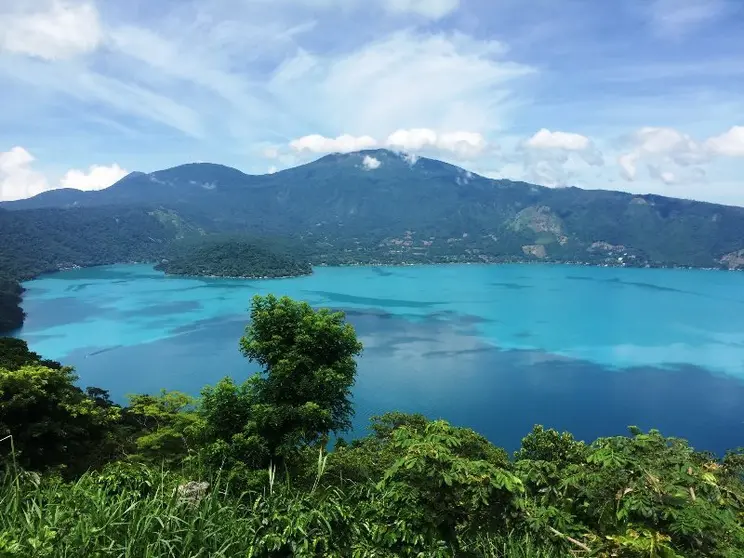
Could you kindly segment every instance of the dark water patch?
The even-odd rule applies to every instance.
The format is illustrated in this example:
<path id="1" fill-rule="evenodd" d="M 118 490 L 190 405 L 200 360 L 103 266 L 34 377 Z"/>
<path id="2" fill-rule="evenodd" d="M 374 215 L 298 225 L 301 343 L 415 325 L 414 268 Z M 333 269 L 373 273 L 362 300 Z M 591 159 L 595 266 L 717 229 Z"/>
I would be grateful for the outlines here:
<path id="1" fill-rule="evenodd" d="M 24 299 L 24 309 L 27 314 L 24 327 L 28 331 L 48 328 L 75 322 L 85 321 L 94 318 L 99 318 L 114 315 L 111 311 L 96 304 L 90 303 L 72 296 L 52 299 Z"/>
<path id="2" fill-rule="evenodd" d="M 202 308 L 202 304 L 197 301 L 174 301 L 165 303 L 151 305 L 132 310 L 121 311 L 120 316 L 125 317 L 158 316 L 193 311 Z"/>
<path id="3" fill-rule="evenodd" d="M 190 291 L 208 289 L 211 291 L 215 289 L 234 290 L 260 290 L 253 284 L 248 282 L 248 280 L 222 279 L 216 278 L 209 278 L 201 284 L 180 288 L 179 291 Z"/>
<path id="4" fill-rule="evenodd" d="M 442 311 L 428 313 L 424 318 L 431 320 L 439 320 L 444 319 L 444 320 L 470 324 L 493 323 L 495 320 L 471 314 L 466 314 L 451 310 L 444 310 Z"/>
<path id="5" fill-rule="evenodd" d="M 492 282 L 488 285 L 499 287 L 506 289 L 517 290 L 529 289 L 533 286 L 524 284 L 505 282 Z"/>
<path id="6" fill-rule="evenodd" d="M 455 350 L 443 350 L 429 351 L 421 355 L 425 357 L 464 357 L 472 355 L 477 355 L 494 351 L 498 352 L 500 349 L 493 347 L 478 347 L 478 348 Z"/>
<path id="7" fill-rule="evenodd" d="M 394 272 L 386 269 L 375 267 L 371 268 L 371 270 L 374 273 L 382 277 L 388 277 L 396 275 Z"/>
<path id="8" fill-rule="evenodd" d="M 693 366 L 637 367 L 620 371 L 591 362 L 563 357 L 539 351 L 503 350 L 494 347 L 432 351 L 422 354 L 420 359 L 395 366 L 376 367 L 374 360 L 390 360 L 375 353 L 363 363 L 356 393 L 360 406 L 368 410 L 363 416 L 392 408 L 444 418 L 456 424 L 473 428 L 482 433 L 495 443 L 514 451 L 522 438 L 536 423 L 573 432 L 578 438 L 589 441 L 601 436 L 625 434 L 628 425 L 637 425 L 643 429 L 658 428 L 665 434 L 686 438 L 697 448 L 723 453 L 726 449 L 738 446 L 744 437 L 744 382 L 728 377 L 714 375 L 702 368 Z M 364 428 L 361 420 L 356 427 Z"/>
<path id="9" fill-rule="evenodd" d="M 533 337 L 535 335 L 531 332 L 527 331 L 521 331 L 516 333 L 515 333 L 513 337 L 520 339 L 525 339 Z"/>
<path id="10" fill-rule="evenodd" d="M 373 317 L 381 320 L 392 319 L 397 316 L 387 311 L 374 309 L 362 310 L 354 308 L 334 307 L 330 309 L 333 311 L 341 312 L 350 320 L 357 318 Z"/>
<path id="11" fill-rule="evenodd" d="M 86 358 L 102 354 L 111 351 L 118 349 L 122 347 L 122 345 L 115 345 L 117 346 L 113 346 L 100 349 L 89 352 L 86 354 Z"/>
<path id="12" fill-rule="evenodd" d="M 368 297 L 325 291 L 304 290 L 303 292 L 325 298 L 333 302 L 360 304 L 390 308 L 431 308 L 445 303 L 443 302 L 433 302 L 417 301 Z"/>
<path id="13" fill-rule="evenodd" d="M 624 285 L 633 286 L 645 289 L 662 292 L 670 292 L 688 294 L 697 295 L 698 293 L 654 284 L 650 283 L 630 281 L 625 281 L 618 279 L 608 279 L 607 282 L 612 283 L 616 283 Z"/>
<path id="14" fill-rule="evenodd" d="M 77 284 L 73 284 L 69 286 L 64 290 L 67 292 L 79 292 L 89 287 L 90 286 L 96 284 L 94 283 L 81 283 Z"/>
<path id="15" fill-rule="evenodd" d="M 249 316 L 247 312 L 244 315 L 238 314 L 201 319 L 170 329 L 169 333 L 174 336 L 178 336 L 183 334 L 187 334 L 214 328 L 218 328 L 222 326 L 226 323 L 242 323 L 244 328 L 249 322 Z"/>

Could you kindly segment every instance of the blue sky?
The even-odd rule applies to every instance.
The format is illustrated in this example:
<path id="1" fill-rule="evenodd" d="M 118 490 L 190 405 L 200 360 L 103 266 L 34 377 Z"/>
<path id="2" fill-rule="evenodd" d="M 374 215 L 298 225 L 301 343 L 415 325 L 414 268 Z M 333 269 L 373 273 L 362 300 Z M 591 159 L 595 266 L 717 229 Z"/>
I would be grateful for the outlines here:
<path id="1" fill-rule="evenodd" d="M 0 199 L 15 199 L 62 186 L 103 189 L 131 170 L 151 171 L 191 161 L 221 162 L 251 173 L 266 173 L 302 163 L 329 152 L 382 146 L 440 158 L 488 176 L 526 180 L 551 186 L 573 185 L 660 194 L 744 205 L 744 8 L 743 0 L 281 0 L 0 0 Z"/>

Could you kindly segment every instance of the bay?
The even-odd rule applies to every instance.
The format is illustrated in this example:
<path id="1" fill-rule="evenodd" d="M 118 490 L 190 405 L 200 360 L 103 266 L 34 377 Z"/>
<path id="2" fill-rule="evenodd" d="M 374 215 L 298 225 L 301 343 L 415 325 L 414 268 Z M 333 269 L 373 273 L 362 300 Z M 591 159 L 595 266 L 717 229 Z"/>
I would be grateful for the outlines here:
<path id="1" fill-rule="evenodd" d="M 391 410 L 419 412 L 479 431 L 495 443 L 514 451 L 535 422 L 570 432 L 582 439 L 625 433 L 629 424 L 689 439 L 696 448 L 720 452 L 744 444 L 744 274 L 694 270 L 666 270 L 537 265 L 478 265 L 317 268 L 312 276 L 277 280 L 241 280 L 167 277 L 147 265 L 118 265 L 54 273 L 26 283 L 24 307 L 29 317 L 19 335 L 38 353 L 75 367 L 82 384 L 108 389 L 116 401 L 125 402 L 127 393 L 158 392 L 162 387 L 197 394 L 202 386 L 228 375 L 242 381 L 257 369 L 240 355 L 237 344 L 246 324 L 252 295 L 274 293 L 345 311 L 365 346 L 354 391 L 356 434 L 362 433 L 371 415 Z"/>

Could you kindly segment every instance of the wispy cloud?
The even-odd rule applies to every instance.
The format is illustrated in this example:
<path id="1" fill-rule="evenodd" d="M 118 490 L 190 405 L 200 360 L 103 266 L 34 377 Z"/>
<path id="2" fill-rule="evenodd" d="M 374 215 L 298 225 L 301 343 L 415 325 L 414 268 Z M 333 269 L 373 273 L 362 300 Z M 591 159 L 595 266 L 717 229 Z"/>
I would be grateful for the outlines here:
<path id="1" fill-rule="evenodd" d="M 216 160 L 254 172 L 286 167 L 322 153 L 378 146 L 441 157 L 480 172 L 560 186 L 569 184 L 650 190 L 667 193 L 695 191 L 698 198 L 730 200 L 735 177 L 741 176 L 740 129 L 744 122 L 744 67 L 736 54 L 744 49 L 744 6 L 737 0 L 654 0 L 625 3 L 587 3 L 580 0 L 536 0 L 528 11 L 520 1 L 466 2 L 455 0 L 269 0 L 132 1 L 132 6 L 100 0 L 0 0 L 0 79 L 9 86 L 0 88 L 0 152 L 5 152 L 4 191 L 29 193 L 65 183 L 71 175 L 83 185 L 106 183 L 102 169 L 155 167 L 192 159 Z M 120 167 L 90 167 L 116 159 Z M 67 176 L 69 167 L 90 170 Z M 653 146 L 668 140 L 674 144 L 663 149 Z M 11 148 L 23 144 L 27 156 Z"/>
<path id="2" fill-rule="evenodd" d="M 713 22 L 723 15 L 728 7 L 727 0 L 651 0 L 649 4 L 650 20 L 655 31 L 663 36 L 678 38 L 705 25 Z"/>

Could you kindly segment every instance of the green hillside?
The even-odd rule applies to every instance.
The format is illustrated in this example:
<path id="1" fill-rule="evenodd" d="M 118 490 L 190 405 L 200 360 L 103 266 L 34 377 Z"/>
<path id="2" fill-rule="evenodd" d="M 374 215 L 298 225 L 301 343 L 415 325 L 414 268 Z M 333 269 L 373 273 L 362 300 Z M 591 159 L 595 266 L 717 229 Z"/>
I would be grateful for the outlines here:
<path id="1" fill-rule="evenodd" d="M 299 276 L 313 273 L 310 264 L 306 261 L 299 247 L 270 239 L 260 239 L 231 235 L 210 235 L 186 239 L 174 242 L 168 247 L 163 260 L 155 267 L 168 274 L 194 276 L 256 278 L 269 278 Z"/>

